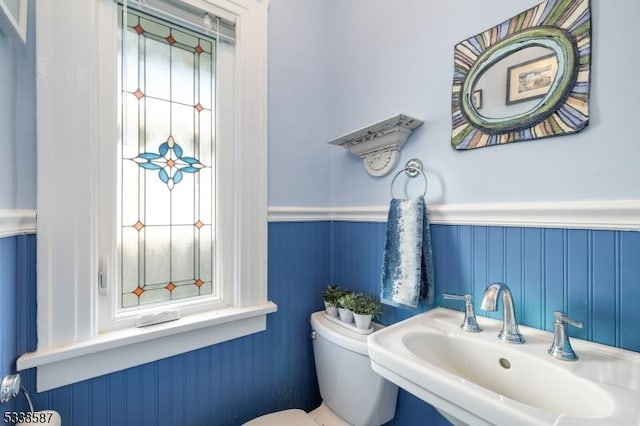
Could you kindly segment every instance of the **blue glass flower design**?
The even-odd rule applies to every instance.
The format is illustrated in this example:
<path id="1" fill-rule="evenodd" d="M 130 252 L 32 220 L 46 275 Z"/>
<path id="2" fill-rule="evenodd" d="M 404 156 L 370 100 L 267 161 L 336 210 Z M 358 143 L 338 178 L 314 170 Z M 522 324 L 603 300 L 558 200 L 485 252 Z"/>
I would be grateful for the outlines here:
<path id="1" fill-rule="evenodd" d="M 144 152 L 131 159 L 135 162 L 142 168 L 149 170 L 159 170 L 158 174 L 161 181 L 165 183 L 170 190 L 183 179 L 184 173 L 196 173 L 205 167 L 197 158 L 183 156 L 183 149 L 175 141 L 173 137 L 169 137 L 167 141 L 161 144 L 158 149 L 159 153 Z"/>

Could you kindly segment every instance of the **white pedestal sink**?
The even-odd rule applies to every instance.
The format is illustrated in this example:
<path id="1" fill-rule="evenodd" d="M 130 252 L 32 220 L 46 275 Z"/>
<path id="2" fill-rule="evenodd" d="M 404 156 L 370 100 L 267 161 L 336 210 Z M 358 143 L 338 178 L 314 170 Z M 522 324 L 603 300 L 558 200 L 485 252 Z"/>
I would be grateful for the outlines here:
<path id="1" fill-rule="evenodd" d="M 549 356 L 547 351 L 553 340 L 552 333 L 526 327 L 519 328 L 527 342 L 521 345 L 508 344 L 497 339 L 497 335 L 501 328 L 501 321 L 485 318 L 477 318 L 483 332 L 469 333 L 460 330 L 463 313 L 442 308 L 437 308 L 386 328 L 370 335 L 368 339 L 369 354 L 373 369 L 387 379 L 432 405 L 457 424 L 482 425 L 555 425 L 559 426 L 616 425 L 640 426 L 640 354 L 571 338 L 574 350 L 580 357 L 578 361 L 562 361 Z"/>

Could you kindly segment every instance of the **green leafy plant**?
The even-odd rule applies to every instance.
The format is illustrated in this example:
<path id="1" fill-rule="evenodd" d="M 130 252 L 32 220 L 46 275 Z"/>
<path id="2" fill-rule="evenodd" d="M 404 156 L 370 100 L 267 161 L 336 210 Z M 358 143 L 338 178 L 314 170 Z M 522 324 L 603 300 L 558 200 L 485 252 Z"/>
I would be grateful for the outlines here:
<path id="1" fill-rule="evenodd" d="M 347 292 L 340 296 L 337 302 L 337 306 L 340 308 L 348 309 L 349 310 L 353 310 L 355 305 L 356 299 L 356 295 L 350 292 Z"/>
<path id="2" fill-rule="evenodd" d="M 362 315 L 371 315 L 374 317 L 381 313 L 383 309 L 383 305 L 375 296 L 371 295 L 365 295 L 358 293 L 360 294 L 354 295 L 354 301 L 352 309 L 354 313 Z"/>
<path id="3" fill-rule="evenodd" d="M 348 291 L 342 289 L 336 285 L 329 284 L 326 289 L 322 293 L 322 297 L 325 302 L 330 305 L 337 306 L 339 298 Z"/>

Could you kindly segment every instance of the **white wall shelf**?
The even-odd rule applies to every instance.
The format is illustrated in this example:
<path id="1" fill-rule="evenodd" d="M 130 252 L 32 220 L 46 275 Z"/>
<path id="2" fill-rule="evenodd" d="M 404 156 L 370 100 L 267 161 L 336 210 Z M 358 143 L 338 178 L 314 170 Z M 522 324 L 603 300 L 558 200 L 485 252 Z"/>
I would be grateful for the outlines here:
<path id="1" fill-rule="evenodd" d="M 400 114 L 360 129 L 327 142 L 330 144 L 344 147 L 363 160 L 365 170 L 372 176 L 379 177 L 388 174 L 396 165 L 399 159 L 399 153 L 413 130 L 422 125 L 423 121 L 403 114 Z"/>

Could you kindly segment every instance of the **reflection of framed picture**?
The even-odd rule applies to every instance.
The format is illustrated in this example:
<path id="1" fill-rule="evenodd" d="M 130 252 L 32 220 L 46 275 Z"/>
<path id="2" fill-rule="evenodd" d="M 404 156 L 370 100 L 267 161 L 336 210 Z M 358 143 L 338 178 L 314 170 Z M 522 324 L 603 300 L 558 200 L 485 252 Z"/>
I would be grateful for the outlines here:
<path id="1" fill-rule="evenodd" d="M 7 35 L 13 35 L 19 37 L 26 44 L 27 26 L 27 0 L 0 0 L 0 31 Z"/>
<path id="2" fill-rule="evenodd" d="M 482 108 L 482 89 L 478 89 L 473 91 L 472 98 L 473 106 L 474 106 L 476 110 L 478 110 Z"/>
<path id="3" fill-rule="evenodd" d="M 553 83 L 558 69 L 558 62 L 555 53 L 521 63 L 507 68 L 507 92 L 506 103 L 507 105 L 539 98 L 544 97 Z"/>

